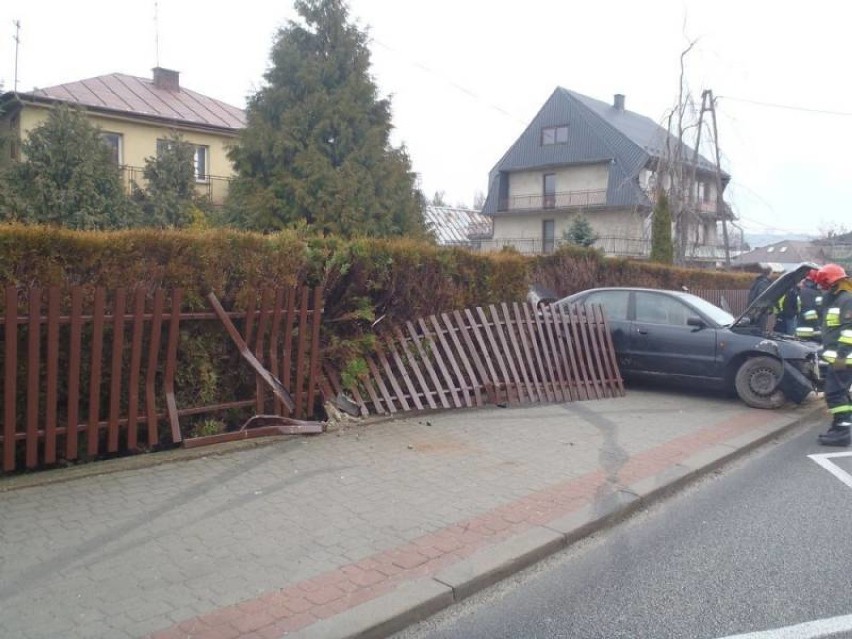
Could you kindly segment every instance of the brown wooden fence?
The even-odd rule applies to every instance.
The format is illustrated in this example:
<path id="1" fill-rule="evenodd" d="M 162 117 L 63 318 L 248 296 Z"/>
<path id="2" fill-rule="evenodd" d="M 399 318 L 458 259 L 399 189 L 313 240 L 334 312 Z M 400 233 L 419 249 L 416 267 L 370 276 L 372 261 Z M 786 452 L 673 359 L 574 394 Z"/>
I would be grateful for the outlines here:
<path id="1" fill-rule="evenodd" d="M 599 306 L 573 308 L 569 312 L 556 307 L 537 309 L 534 305 L 504 304 L 430 316 L 395 328 L 380 336 L 374 355 L 366 358 L 367 371 L 361 375 L 359 388 L 344 388 L 334 371 L 325 371 L 330 387 L 326 393 L 348 392 L 362 413 L 391 414 L 400 411 L 467 407 L 506 403 L 558 402 L 621 396 L 624 391 L 605 317 Z"/>
<path id="2" fill-rule="evenodd" d="M 220 324 L 215 312 L 183 312 L 181 290 L 166 291 L 85 289 L 79 286 L 68 289 L 5 289 L 4 310 L 0 315 L 2 371 L 4 375 L 0 437 L 3 472 L 111 453 L 127 452 L 182 441 L 180 417 L 253 406 L 256 413 L 271 412 L 300 418 L 312 415 L 319 381 L 319 331 L 322 303 L 321 291 L 305 288 L 263 289 L 244 311 L 227 313 L 242 327 L 242 337 L 263 364 L 293 396 L 294 408 L 290 412 L 258 378 L 254 395 L 215 404 L 178 407 L 174 382 L 182 364 L 180 331 L 200 322 Z"/>
<path id="3" fill-rule="evenodd" d="M 748 290 L 744 289 L 719 290 L 717 289 L 696 289 L 690 291 L 695 295 L 712 303 L 728 311 L 736 317 L 742 314 L 747 306 Z"/>

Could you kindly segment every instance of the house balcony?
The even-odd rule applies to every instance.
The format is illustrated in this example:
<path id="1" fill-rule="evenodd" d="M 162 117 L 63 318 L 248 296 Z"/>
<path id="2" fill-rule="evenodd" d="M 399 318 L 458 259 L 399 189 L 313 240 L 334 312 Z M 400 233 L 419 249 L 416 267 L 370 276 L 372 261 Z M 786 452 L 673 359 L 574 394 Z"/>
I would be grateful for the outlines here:
<path id="1" fill-rule="evenodd" d="M 507 212 L 580 209 L 605 206 L 607 189 L 597 190 L 570 191 L 544 195 L 520 195 L 500 200 L 498 206 L 498 212 L 503 213 Z"/>
<path id="2" fill-rule="evenodd" d="M 482 252 L 500 251 L 505 248 L 511 248 L 525 255 L 537 255 L 550 253 L 569 242 L 560 238 L 549 241 L 538 238 L 500 238 L 498 239 L 483 239 L 471 243 L 473 249 Z M 651 255 L 651 239 L 612 236 L 598 237 L 592 247 L 609 257 L 616 257 L 646 259 Z M 725 260 L 725 249 L 722 243 L 717 242 L 709 244 L 698 244 L 690 243 L 686 251 L 686 259 L 693 263 L 714 264 Z M 741 253 L 745 250 L 738 242 L 731 242 L 729 249 L 731 256 Z"/>
<path id="3" fill-rule="evenodd" d="M 209 201 L 214 206 L 219 206 L 223 204 L 227 195 L 232 177 L 228 177 L 207 175 L 196 179 L 195 188 L 198 196 Z M 144 167 L 121 165 L 122 180 L 127 194 L 131 194 L 134 184 L 143 189 L 147 182 L 144 176 Z"/>

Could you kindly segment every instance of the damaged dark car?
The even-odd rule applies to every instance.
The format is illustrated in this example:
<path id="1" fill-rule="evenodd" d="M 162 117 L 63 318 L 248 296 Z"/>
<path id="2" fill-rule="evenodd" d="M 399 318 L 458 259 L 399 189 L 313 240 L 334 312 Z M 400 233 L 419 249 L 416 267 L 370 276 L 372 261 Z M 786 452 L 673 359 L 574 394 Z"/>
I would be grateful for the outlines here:
<path id="1" fill-rule="evenodd" d="M 625 379 L 647 378 L 705 389 L 709 388 L 734 392 L 749 406 L 768 409 L 778 408 L 789 402 L 800 403 L 811 393 L 821 389 L 817 344 L 766 330 L 777 302 L 792 285 L 801 280 L 814 265 L 803 264 L 776 279 L 738 318 L 705 300 L 688 292 L 624 287 L 590 289 L 554 302 L 559 305 L 600 304 L 604 308 L 621 372 Z"/>

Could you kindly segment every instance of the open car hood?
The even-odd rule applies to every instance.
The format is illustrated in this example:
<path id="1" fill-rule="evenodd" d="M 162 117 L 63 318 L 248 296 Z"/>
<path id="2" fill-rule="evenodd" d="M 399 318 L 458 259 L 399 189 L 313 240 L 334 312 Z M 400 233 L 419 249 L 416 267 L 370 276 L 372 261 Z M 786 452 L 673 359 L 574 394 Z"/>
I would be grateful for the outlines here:
<path id="1" fill-rule="evenodd" d="M 757 325 L 762 317 L 772 313 L 778 301 L 794 284 L 802 280 L 811 269 L 819 269 L 817 265 L 810 263 L 801 263 L 798 267 L 783 274 L 770 284 L 745 310 L 734 322 L 734 326 L 740 326 Z"/>

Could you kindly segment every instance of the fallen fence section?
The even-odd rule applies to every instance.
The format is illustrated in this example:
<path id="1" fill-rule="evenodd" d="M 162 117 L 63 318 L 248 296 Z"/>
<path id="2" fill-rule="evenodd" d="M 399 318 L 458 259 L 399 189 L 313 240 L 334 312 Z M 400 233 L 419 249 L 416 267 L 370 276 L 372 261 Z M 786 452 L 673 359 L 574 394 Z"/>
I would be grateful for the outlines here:
<path id="1" fill-rule="evenodd" d="M 489 404 L 515 404 L 539 402 L 565 402 L 622 396 L 624 391 L 607 322 L 600 306 L 563 308 L 558 306 L 538 307 L 505 303 L 430 316 L 392 328 L 379 336 L 375 353 L 365 358 L 368 371 L 361 376 L 358 388 L 344 388 L 334 371 L 325 370 L 326 395 L 343 394 L 361 414 L 393 414 L 401 411 L 473 407 Z"/>
<path id="2" fill-rule="evenodd" d="M 295 420 L 290 418 L 274 415 L 256 415 L 248 420 L 240 430 L 221 434 L 184 439 L 183 448 L 194 448 L 209 445 L 262 437 L 281 435 L 310 434 L 318 434 L 323 432 L 325 426 L 320 422 Z"/>

